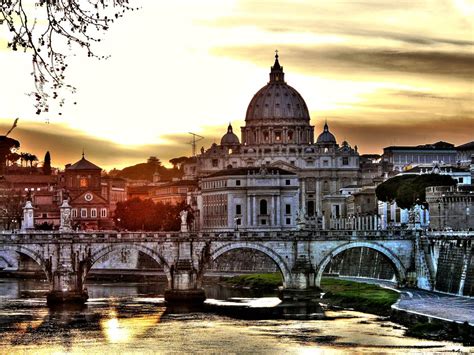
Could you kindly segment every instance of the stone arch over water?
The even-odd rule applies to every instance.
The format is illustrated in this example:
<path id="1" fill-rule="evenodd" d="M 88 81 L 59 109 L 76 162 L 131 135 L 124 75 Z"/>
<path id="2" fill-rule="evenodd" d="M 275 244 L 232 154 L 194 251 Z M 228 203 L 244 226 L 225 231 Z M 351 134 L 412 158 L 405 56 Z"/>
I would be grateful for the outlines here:
<path id="1" fill-rule="evenodd" d="M 50 282 L 51 278 L 51 274 L 50 267 L 47 266 L 48 262 L 45 262 L 41 255 L 34 251 L 29 248 L 20 245 L 16 246 L 5 245 L 3 246 L 0 245 L 0 251 L 9 251 L 14 252 L 28 256 L 30 258 L 39 265 L 41 269 L 45 274 L 47 281 Z"/>
<path id="2" fill-rule="evenodd" d="M 322 261 L 318 267 L 315 281 L 315 285 L 320 288 L 321 279 L 324 272 L 326 268 L 333 259 L 338 255 L 350 249 L 359 248 L 366 248 L 371 249 L 377 252 L 382 254 L 390 263 L 393 268 L 396 277 L 399 282 L 404 282 L 406 279 L 406 270 L 399 258 L 393 253 L 388 249 L 379 244 L 371 242 L 352 242 L 340 246 L 332 250 Z"/>
<path id="3" fill-rule="evenodd" d="M 285 260 L 278 254 L 270 248 L 258 243 L 236 242 L 238 243 L 229 243 L 223 246 L 219 247 L 212 252 L 210 258 L 210 263 L 214 262 L 217 258 L 226 253 L 233 250 L 243 249 L 247 249 L 256 250 L 261 252 L 270 258 L 278 267 L 283 277 L 283 283 L 284 287 L 291 282 L 291 271 Z"/>
<path id="4" fill-rule="evenodd" d="M 115 244 L 113 245 L 109 245 L 93 251 L 89 257 L 85 261 L 87 265 L 84 271 L 83 276 L 83 282 L 84 282 L 89 272 L 95 263 L 110 253 L 122 251 L 123 249 L 130 250 L 135 250 L 141 252 L 145 254 L 151 258 L 158 264 L 162 266 L 165 274 L 169 283 L 171 279 L 171 276 L 169 266 L 163 256 L 154 250 L 146 246 L 138 244 Z"/>

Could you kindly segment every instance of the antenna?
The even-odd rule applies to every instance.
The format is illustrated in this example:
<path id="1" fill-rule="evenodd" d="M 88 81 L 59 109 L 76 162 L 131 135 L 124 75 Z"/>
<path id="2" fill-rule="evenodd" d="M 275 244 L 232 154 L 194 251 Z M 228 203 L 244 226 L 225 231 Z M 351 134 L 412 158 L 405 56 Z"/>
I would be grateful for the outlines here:
<path id="1" fill-rule="evenodd" d="M 17 126 L 17 125 L 19 118 L 16 118 L 14 121 L 14 122 L 12 126 L 9 131 L 5 134 L 5 137 L 9 135 Z"/>
<path id="2" fill-rule="evenodd" d="M 191 144 L 192 148 L 192 155 L 193 157 L 196 156 L 196 143 L 201 140 L 205 138 L 204 137 L 194 133 L 190 132 L 187 132 L 193 136 L 192 139 L 192 141 L 187 144 Z"/>

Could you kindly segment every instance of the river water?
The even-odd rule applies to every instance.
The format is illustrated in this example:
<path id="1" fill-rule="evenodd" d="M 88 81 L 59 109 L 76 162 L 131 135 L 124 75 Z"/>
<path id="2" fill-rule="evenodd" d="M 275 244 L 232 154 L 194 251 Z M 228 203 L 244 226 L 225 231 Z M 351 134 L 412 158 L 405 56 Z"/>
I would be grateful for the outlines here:
<path id="1" fill-rule="evenodd" d="M 181 313 L 165 308 L 162 296 L 165 284 L 157 283 L 136 284 L 128 283 L 92 283 L 87 285 L 90 298 L 86 306 L 81 308 L 50 309 L 46 306 L 45 293 L 48 287 L 45 282 L 34 280 L 0 279 L 0 354 L 22 354 L 26 353 L 43 354 L 139 354 L 188 352 L 197 353 L 259 353 L 266 354 L 287 353 L 291 354 L 322 353 L 425 353 L 459 351 L 468 352 L 474 349 L 450 342 L 421 340 L 404 336 L 404 328 L 385 319 L 373 315 L 350 311 L 324 311 L 325 320 L 248 320 L 225 316 L 214 312 L 201 312 Z M 274 306 L 280 301 L 273 295 L 258 297 L 250 292 L 233 290 L 216 285 L 208 285 L 206 291 L 213 299 L 208 301 L 216 305 L 223 301 L 242 302 L 252 306 Z"/>

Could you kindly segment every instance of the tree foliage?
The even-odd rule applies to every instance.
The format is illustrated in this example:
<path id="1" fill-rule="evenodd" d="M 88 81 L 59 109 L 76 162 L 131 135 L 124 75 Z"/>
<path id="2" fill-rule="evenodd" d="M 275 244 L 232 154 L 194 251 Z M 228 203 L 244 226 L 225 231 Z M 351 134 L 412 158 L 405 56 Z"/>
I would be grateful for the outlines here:
<path id="1" fill-rule="evenodd" d="M 107 57 L 97 55 L 92 45 L 100 41 L 101 34 L 108 30 L 111 24 L 128 10 L 136 10 L 129 5 L 129 0 L 2 0 L 0 4 L 0 24 L 8 28 L 10 35 L 7 46 L 14 51 L 22 50 L 32 54 L 33 74 L 36 91 L 31 94 L 36 100 L 35 105 L 37 114 L 48 112 L 50 99 L 59 100 L 59 107 L 64 105 L 64 96 L 59 92 L 65 88 L 75 93 L 75 88 L 65 82 L 65 73 L 68 65 L 66 61 L 69 51 L 75 47 L 85 50 L 88 56 L 103 59 Z"/>
<path id="2" fill-rule="evenodd" d="M 13 153 L 14 153 L 14 151 L 20 147 L 20 142 L 16 140 L 6 136 L 0 136 L 0 174 L 4 174 L 6 166 L 6 162 L 9 155 Z"/>
<path id="3" fill-rule="evenodd" d="M 20 226 L 23 213 L 23 207 L 24 199 L 20 190 L 15 189 L 10 186 L 4 186 L 0 190 L 0 220 L 1 226 L 4 230 L 8 230 L 14 227 Z"/>
<path id="4" fill-rule="evenodd" d="M 426 196 L 425 191 L 427 187 L 434 186 L 452 186 L 456 184 L 456 182 L 450 175 L 428 174 L 421 175 L 399 175 L 385 181 L 376 188 L 376 195 L 379 200 L 385 202 L 391 202 L 395 201 L 399 207 L 405 209 L 410 208 L 416 204 L 422 204 L 426 206 Z"/>
<path id="5" fill-rule="evenodd" d="M 136 198 L 126 201 L 117 203 L 117 207 L 115 211 L 115 219 L 116 223 L 119 228 L 134 231 L 140 230 L 147 231 L 179 231 L 181 225 L 180 212 L 188 207 L 184 202 L 176 205 L 165 204 L 161 203 L 154 203 L 151 199 L 143 200 Z"/>
<path id="6" fill-rule="evenodd" d="M 51 158 L 50 153 L 51 152 L 47 151 L 44 158 L 43 170 L 43 174 L 46 175 L 51 175 Z"/>
<path id="7" fill-rule="evenodd" d="M 162 180 L 170 180 L 173 178 L 178 178 L 182 176 L 182 171 L 175 169 L 168 169 L 160 164 L 158 159 L 158 164 L 154 161 L 149 161 L 146 163 L 142 163 L 131 166 L 125 168 L 120 171 L 116 172 L 117 177 L 125 178 L 135 180 L 144 180 L 153 181 L 153 174 L 158 173 Z"/>

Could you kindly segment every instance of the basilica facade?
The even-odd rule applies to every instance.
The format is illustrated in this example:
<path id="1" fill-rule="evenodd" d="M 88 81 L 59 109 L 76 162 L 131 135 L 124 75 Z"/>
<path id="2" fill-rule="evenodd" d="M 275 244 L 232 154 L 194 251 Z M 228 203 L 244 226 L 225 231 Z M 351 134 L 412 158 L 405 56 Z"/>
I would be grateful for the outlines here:
<path id="1" fill-rule="evenodd" d="M 214 144 L 207 149 L 201 148 L 201 153 L 184 166 L 185 178 L 199 181 L 201 193 L 198 197 L 197 206 L 200 211 L 201 228 L 234 228 L 237 223 L 242 230 L 294 227 L 297 223 L 295 216 L 317 225 L 323 218 L 322 196 L 336 194 L 343 187 L 360 183 L 359 157 L 357 147 L 353 148 L 345 141 L 339 145 L 326 122 L 315 140 L 315 127 L 311 125 L 310 115 L 305 101 L 296 89 L 287 84 L 284 71 L 276 54 L 267 84 L 257 91 L 249 103 L 240 140 L 230 123 L 219 144 Z M 235 184 L 231 188 L 222 186 L 218 199 L 206 197 L 210 192 L 209 185 L 218 177 Z M 262 180 L 264 176 L 279 182 L 271 189 Z M 217 200 L 219 205 L 216 211 L 227 216 L 219 216 L 219 224 L 215 225 L 217 216 L 211 215 Z M 261 203 L 264 207 L 265 215 L 258 211 Z M 242 180 L 241 185 L 235 186 L 236 180 Z M 260 176 L 260 183 L 256 183 L 255 176 Z M 289 186 L 285 185 L 286 180 L 292 181 Z M 278 170 L 278 180 L 274 174 Z M 243 175 L 245 179 L 235 178 Z"/>

